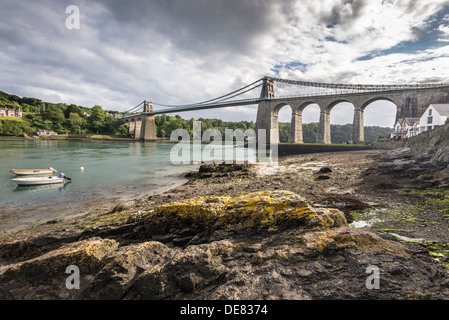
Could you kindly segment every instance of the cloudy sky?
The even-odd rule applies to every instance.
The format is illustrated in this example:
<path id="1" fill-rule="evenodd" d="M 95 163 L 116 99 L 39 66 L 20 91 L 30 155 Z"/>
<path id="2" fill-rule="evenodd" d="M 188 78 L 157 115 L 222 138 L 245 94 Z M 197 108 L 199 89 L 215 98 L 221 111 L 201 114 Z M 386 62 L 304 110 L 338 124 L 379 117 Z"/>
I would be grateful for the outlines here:
<path id="1" fill-rule="evenodd" d="M 84 0 L 24 0 L 18 1 L 0 0 L 0 90 L 20 96 L 35 97 L 45 101 L 71 103 L 91 107 L 97 103 L 106 109 L 124 111 L 145 100 L 174 104 L 190 103 L 210 99 L 234 90 L 267 75 L 307 81 L 349 83 L 384 84 L 449 82 L 449 0 L 332 0 L 314 1 L 296 0 Z M 243 107 L 183 113 L 183 117 L 213 117 L 228 120 L 256 120 L 256 107 Z M 365 118 L 366 124 L 392 126 L 396 109 L 387 103 L 379 103 L 367 108 Z M 342 104 L 334 109 L 331 115 L 332 123 L 352 123 L 351 106 Z M 73 12 L 65 13 L 69 4 L 79 7 L 79 29 L 69 29 Z M 305 109 L 305 122 L 318 121 L 318 112 L 312 107 Z M 281 110 L 280 121 L 289 121 L 291 111 L 286 107 Z"/>

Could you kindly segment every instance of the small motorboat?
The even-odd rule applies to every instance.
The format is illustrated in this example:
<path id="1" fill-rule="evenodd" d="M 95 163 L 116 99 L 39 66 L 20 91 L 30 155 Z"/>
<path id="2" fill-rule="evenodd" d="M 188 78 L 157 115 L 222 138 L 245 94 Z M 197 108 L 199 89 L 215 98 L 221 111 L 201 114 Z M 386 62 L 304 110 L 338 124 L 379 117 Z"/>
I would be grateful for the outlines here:
<path id="1" fill-rule="evenodd" d="M 51 167 L 48 169 L 16 169 L 8 170 L 11 172 L 19 176 L 25 176 L 38 175 L 53 174 L 54 172 L 58 172 L 58 171 Z"/>
<path id="2" fill-rule="evenodd" d="M 11 181 L 21 186 L 32 185 L 43 185 L 52 184 L 63 183 L 66 178 L 67 177 L 48 176 L 44 176 L 46 177 L 31 177 L 17 178 L 11 179 Z"/>

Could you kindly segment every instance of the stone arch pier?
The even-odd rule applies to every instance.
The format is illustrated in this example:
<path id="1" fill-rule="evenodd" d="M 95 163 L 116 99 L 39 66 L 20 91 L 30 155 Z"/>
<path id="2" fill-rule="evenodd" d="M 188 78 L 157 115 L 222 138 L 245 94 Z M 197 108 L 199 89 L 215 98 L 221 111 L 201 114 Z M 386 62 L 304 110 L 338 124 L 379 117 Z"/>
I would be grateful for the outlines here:
<path id="1" fill-rule="evenodd" d="M 133 116 L 128 116 L 124 118 L 125 126 L 127 126 L 130 134 L 137 140 L 156 140 L 156 128 L 155 124 L 154 115 L 146 115 L 145 113 L 152 112 L 153 108 L 152 104 L 144 100 L 144 113 L 140 114 Z"/>

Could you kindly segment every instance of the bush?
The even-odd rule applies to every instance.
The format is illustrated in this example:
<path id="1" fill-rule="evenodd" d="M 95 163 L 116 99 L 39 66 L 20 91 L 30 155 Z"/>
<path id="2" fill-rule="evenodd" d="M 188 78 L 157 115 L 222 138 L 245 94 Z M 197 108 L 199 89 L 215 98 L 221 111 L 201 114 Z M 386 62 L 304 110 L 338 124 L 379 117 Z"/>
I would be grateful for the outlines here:
<path id="1" fill-rule="evenodd" d="M 1 119 L 0 122 L 0 135 L 15 136 L 26 134 L 33 132 L 33 130 L 30 126 L 29 123 L 21 120 Z"/>

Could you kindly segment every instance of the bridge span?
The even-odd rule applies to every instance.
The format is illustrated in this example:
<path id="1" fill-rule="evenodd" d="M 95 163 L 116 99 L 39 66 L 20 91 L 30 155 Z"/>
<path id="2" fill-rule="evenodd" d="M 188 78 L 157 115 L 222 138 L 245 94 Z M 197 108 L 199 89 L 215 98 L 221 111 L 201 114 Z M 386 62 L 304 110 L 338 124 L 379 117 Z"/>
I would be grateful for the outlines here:
<path id="1" fill-rule="evenodd" d="M 330 112 L 338 104 L 342 102 L 350 102 L 354 107 L 352 139 L 354 143 L 360 143 L 364 141 L 364 112 L 366 107 L 373 102 L 380 100 L 388 100 L 397 106 L 396 119 L 408 117 L 413 118 L 419 118 L 430 104 L 449 103 L 449 84 L 381 85 L 330 84 L 289 80 L 269 77 L 265 77 L 246 86 L 225 95 L 209 100 L 193 104 L 179 105 L 168 105 L 145 101 L 125 113 L 124 120 L 135 139 L 146 140 L 156 139 L 155 115 L 209 109 L 253 105 L 258 105 L 256 124 L 256 129 L 266 129 L 267 141 L 271 144 L 279 143 L 279 133 L 278 114 L 282 107 L 289 105 L 292 111 L 289 143 L 303 143 L 302 120 L 302 114 L 305 108 L 312 104 L 317 104 L 320 108 L 320 117 L 316 143 L 331 144 L 330 119 Z M 275 92 L 275 83 L 289 85 L 295 89 L 287 95 L 284 90 L 279 96 Z M 245 94 L 256 91 L 260 93 L 257 97 L 245 98 Z M 153 105 L 162 107 L 158 110 L 153 110 Z"/>

